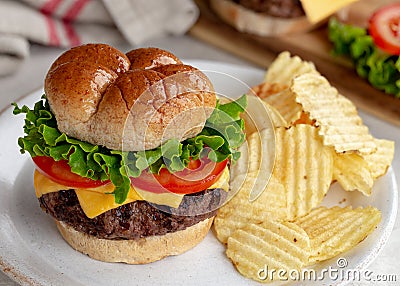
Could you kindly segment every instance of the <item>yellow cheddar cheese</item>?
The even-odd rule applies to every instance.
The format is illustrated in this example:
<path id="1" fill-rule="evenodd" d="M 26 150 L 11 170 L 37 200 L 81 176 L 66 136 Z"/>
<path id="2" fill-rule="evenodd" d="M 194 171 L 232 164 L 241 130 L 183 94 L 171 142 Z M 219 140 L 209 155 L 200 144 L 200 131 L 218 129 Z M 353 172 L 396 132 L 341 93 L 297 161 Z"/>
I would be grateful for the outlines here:
<path id="1" fill-rule="evenodd" d="M 353 2 L 358 0 L 338 0 L 332 1 L 312 0 L 301 0 L 302 5 L 307 17 L 312 24 L 319 22 L 333 14 L 342 8 L 343 8 Z"/>
<path id="2" fill-rule="evenodd" d="M 115 203 L 114 196 L 104 193 L 83 189 L 75 189 L 75 191 L 81 206 L 87 217 L 93 218 L 109 210 L 119 207 L 121 204 Z M 125 204 L 136 201 L 137 200 L 141 200 L 140 196 L 131 188 L 127 198 L 124 203 Z"/>
<path id="3" fill-rule="evenodd" d="M 45 194 L 62 190 L 70 189 L 74 189 L 77 195 L 80 204 L 87 217 L 93 218 L 107 211 L 122 206 L 119 204 L 115 203 L 114 196 L 110 195 L 114 190 L 114 186 L 110 184 L 94 188 L 86 189 L 78 189 L 60 184 L 53 181 L 36 170 L 35 169 L 34 178 L 34 186 L 36 195 L 38 198 Z M 184 195 L 171 193 L 155 193 L 139 189 L 136 189 L 131 186 L 127 198 L 123 204 L 125 204 L 139 200 L 145 200 L 151 203 L 165 205 L 176 208 L 180 205 Z M 209 189 L 217 188 L 221 188 L 228 192 L 229 188 L 229 169 L 225 168 L 219 180 L 212 185 Z"/>

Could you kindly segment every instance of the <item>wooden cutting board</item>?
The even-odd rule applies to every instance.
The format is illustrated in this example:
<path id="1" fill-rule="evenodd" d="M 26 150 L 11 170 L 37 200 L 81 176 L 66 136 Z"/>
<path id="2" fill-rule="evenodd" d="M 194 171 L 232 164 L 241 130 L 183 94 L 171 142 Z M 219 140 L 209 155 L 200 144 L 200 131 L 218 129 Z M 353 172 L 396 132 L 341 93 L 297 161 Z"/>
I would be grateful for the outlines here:
<path id="1" fill-rule="evenodd" d="M 364 80 L 357 76 L 350 62 L 342 58 L 333 57 L 330 53 L 332 46 L 328 40 L 326 24 L 311 32 L 274 38 L 262 37 L 241 33 L 221 21 L 211 10 L 206 0 L 197 0 L 201 13 L 199 19 L 189 32 L 192 36 L 239 56 L 263 68 L 267 68 L 279 52 L 286 50 L 307 60 L 314 62 L 318 70 L 344 95 L 348 97 L 362 110 L 396 125 L 400 126 L 400 100 L 373 88 Z M 347 11 L 352 19 L 357 19 L 358 23 L 363 23 L 368 15 L 373 11 L 373 7 L 378 6 L 381 0 L 364 0 L 359 2 L 353 7 Z"/>

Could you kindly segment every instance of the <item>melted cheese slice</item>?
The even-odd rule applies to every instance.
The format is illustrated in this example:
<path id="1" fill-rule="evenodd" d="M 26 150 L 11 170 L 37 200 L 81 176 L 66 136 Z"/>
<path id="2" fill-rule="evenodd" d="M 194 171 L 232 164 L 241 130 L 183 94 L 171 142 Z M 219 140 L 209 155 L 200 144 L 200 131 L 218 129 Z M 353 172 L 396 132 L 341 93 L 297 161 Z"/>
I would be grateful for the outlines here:
<path id="1" fill-rule="evenodd" d="M 353 2 L 359 1 L 357 0 L 335 0 L 331 1 L 313 0 L 301 0 L 302 5 L 307 17 L 312 24 L 317 23 L 333 14 L 342 8 Z"/>
<path id="2" fill-rule="evenodd" d="M 131 187 L 128 194 L 127 198 L 123 204 L 119 204 L 115 203 L 114 196 L 110 195 L 114 190 L 114 186 L 110 184 L 94 188 L 86 189 L 78 189 L 59 184 L 53 181 L 36 170 L 35 169 L 34 178 L 34 186 L 36 195 L 38 198 L 45 194 L 62 190 L 71 189 L 75 189 L 79 202 L 83 210 L 87 217 L 93 218 L 107 211 L 118 207 L 124 204 L 130 203 L 139 200 L 145 200 L 151 203 L 165 205 L 176 208 L 180 205 L 184 195 L 169 193 L 159 193 L 159 194 Z M 225 168 L 219 180 L 208 189 L 221 188 L 228 192 L 229 188 L 229 169 Z"/>

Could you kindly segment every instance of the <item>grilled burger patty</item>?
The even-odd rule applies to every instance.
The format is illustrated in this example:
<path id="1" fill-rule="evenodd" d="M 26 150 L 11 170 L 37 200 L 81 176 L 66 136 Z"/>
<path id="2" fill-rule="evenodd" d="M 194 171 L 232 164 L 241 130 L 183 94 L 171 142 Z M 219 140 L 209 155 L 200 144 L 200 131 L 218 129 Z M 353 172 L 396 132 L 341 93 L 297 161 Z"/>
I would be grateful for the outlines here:
<path id="1" fill-rule="evenodd" d="M 285 18 L 292 18 L 302 16 L 304 15 L 304 11 L 301 4 L 301 0 L 232 0 L 235 2 L 247 8 L 256 12 L 263 13 L 267 14 L 271 16 Z"/>
<path id="2" fill-rule="evenodd" d="M 39 200 L 41 208 L 51 215 L 57 220 L 62 221 L 68 224 L 78 231 L 89 234 L 98 238 L 111 239 L 137 239 L 149 236 L 160 235 L 185 229 L 215 215 L 217 210 L 225 201 L 228 193 L 222 189 L 212 189 L 184 196 L 179 208 L 173 208 L 166 206 L 151 204 L 145 201 L 137 201 L 123 205 L 117 208 L 108 211 L 92 219 L 88 218 L 83 211 L 74 190 L 70 189 L 46 194 L 41 196 Z"/>

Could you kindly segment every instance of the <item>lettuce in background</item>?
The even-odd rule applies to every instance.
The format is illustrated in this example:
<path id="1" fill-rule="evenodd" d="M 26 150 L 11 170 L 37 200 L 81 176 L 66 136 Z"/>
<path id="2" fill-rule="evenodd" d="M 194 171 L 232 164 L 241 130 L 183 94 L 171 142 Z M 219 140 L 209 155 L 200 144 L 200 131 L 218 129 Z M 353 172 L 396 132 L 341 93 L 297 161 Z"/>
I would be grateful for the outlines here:
<path id="1" fill-rule="evenodd" d="M 335 18 L 331 18 L 328 25 L 329 37 L 334 46 L 333 51 L 334 55 L 341 55 L 349 57 L 352 61 L 359 76 L 368 80 L 372 86 L 389 94 L 393 94 L 396 98 L 400 98 L 400 60 L 399 56 L 386 53 L 380 49 L 375 45 L 372 37 L 368 33 L 366 29 L 342 23 Z"/>

